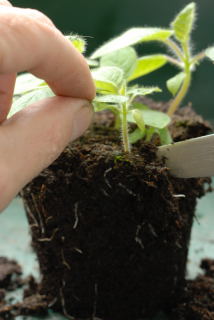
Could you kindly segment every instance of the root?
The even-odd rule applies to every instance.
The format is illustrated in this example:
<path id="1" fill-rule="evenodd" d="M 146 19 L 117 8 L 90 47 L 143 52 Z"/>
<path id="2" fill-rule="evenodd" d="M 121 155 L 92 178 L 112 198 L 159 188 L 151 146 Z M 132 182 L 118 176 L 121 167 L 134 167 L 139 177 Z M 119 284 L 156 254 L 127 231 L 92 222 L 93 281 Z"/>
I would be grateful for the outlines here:
<path id="1" fill-rule="evenodd" d="M 104 178 L 105 182 L 110 189 L 112 188 L 112 187 L 109 181 L 106 176 L 107 176 L 107 175 L 111 170 L 112 172 L 112 168 L 107 169 L 104 173 Z"/>
<path id="2" fill-rule="evenodd" d="M 75 247 L 74 246 L 71 250 L 75 251 L 81 254 L 83 254 L 83 251 L 80 249 Z"/>
<path id="3" fill-rule="evenodd" d="M 75 221 L 73 227 L 73 229 L 76 229 L 79 221 L 78 210 L 79 203 L 77 201 L 74 205 L 74 207 Z"/>
<path id="4" fill-rule="evenodd" d="M 57 302 L 58 298 L 56 297 L 48 304 L 48 308 L 49 308 L 53 307 L 56 302 Z"/>
<path id="5" fill-rule="evenodd" d="M 152 235 L 157 238 L 158 236 L 154 228 L 151 224 L 148 224 L 148 226 Z"/>
<path id="6" fill-rule="evenodd" d="M 184 198 L 187 197 L 183 194 L 173 194 L 173 197 L 176 198 Z"/>
<path id="7" fill-rule="evenodd" d="M 32 194 L 31 193 L 32 202 L 33 200 L 34 207 L 38 216 L 39 222 L 41 233 L 43 236 L 45 233 L 45 225 L 41 215 L 40 212 L 39 208 L 38 208 L 36 200 L 34 195 Z"/>
<path id="8" fill-rule="evenodd" d="M 62 263 L 62 264 L 66 266 L 69 271 L 71 271 L 71 267 L 65 259 L 64 252 L 63 248 L 62 250 L 61 248 Z"/>
<path id="9" fill-rule="evenodd" d="M 71 320 L 75 320 L 75 318 L 68 314 L 67 309 L 66 311 L 65 301 L 63 293 L 63 288 L 61 288 L 60 287 L 60 292 L 59 290 L 61 301 L 62 309 L 65 316 L 66 317 Z M 63 287 L 65 286 L 64 282 L 63 284 Z"/>
<path id="10" fill-rule="evenodd" d="M 136 243 L 138 243 L 143 250 L 145 248 L 143 244 L 141 239 L 139 237 L 139 233 L 142 227 L 140 226 L 142 225 L 138 225 L 136 231 L 135 239 Z"/>
<path id="11" fill-rule="evenodd" d="M 122 187 L 125 191 L 126 190 L 127 193 L 135 197 L 136 197 L 136 194 L 126 186 L 121 183 L 118 183 L 118 186 Z"/>
<path id="12" fill-rule="evenodd" d="M 23 197 L 23 199 L 24 205 L 26 209 L 27 213 L 33 222 L 34 223 L 29 225 L 32 227 L 35 227 L 39 229 L 40 228 L 39 223 L 36 218 L 32 213 L 27 203 L 24 199 Z"/>
<path id="13" fill-rule="evenodd" d="M 54 238 L 56 234 L 59 230 L 59 228 L 58 228 L 54 229 L 54 230 L 51 237 L 49 238 L 41 238 L 37 239 L 37 241 L 42 242 L 51 242 Z"/>

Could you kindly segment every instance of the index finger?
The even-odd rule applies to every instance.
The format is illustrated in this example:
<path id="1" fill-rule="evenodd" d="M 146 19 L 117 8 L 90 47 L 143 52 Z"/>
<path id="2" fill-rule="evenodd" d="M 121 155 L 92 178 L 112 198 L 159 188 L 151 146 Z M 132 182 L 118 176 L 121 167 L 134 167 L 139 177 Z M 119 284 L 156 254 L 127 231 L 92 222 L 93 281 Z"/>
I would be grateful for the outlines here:
<path id="1" fill-rule="evenodd" d="M 62 34 L 62 33 L 53 26 L 29 15 L 29 9 L 23 9 L 5 6 L 0 8 L 0 74 L 9 74 L 22 71 L 28 71 L 45 80 L 51 87 L 55 94 L 64 96 L 68 96 L 90 100 L 94 97 L 95 91 L 89 68 L 84 58 Z"/>

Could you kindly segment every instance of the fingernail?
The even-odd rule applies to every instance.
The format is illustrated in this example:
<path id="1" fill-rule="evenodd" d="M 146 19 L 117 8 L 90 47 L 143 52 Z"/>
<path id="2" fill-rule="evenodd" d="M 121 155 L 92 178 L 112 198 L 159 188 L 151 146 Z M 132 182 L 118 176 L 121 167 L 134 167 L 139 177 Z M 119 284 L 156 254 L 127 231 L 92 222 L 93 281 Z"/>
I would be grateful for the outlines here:
<path id="1" fill-rule="evenodd" d="M 93 109 L 91 104 L 90 103 L 86 103 L 78 112 L 77 111 L 73 120 L 73 125 L 72 140 L 74 140 L 81 136 L 87 129 L 89 126 L 92 120 L 93 114 Z"/>

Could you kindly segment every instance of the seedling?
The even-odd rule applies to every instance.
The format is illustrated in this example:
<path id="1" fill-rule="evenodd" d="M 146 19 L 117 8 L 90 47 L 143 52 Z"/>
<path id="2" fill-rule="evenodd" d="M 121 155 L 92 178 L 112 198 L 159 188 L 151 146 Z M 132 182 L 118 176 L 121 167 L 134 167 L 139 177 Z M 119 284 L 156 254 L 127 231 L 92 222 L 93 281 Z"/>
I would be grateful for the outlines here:
<path id="1" fill-rule="evenodd" d="M 168 62 L 174 65 L 180 69 L 180 72 L 167 81 L 167 89 L 173 94 L 174 98 L 168 110 L 168 115 L 172 116 L 181 103 L 187 92 L 191 83 L 192 73 L 199 64 L 202 59 L 206 56 L 212 60 L 214 60 L 214 47 L 211 47 L 195 55 L 192 55 L 191 44 L 191 33 L 193 29 L 196 18 L 196 5 L 193 1 L 185 7 L 175 18 L 171 23 L 169 29 L 151 28 L 132 28 L 121 35 L 108 42 L 99 48 L 92 54 L 91 58 L 94 59 L 100 58 L 117 50 L 143 42 L 154 41 L 158 41 L 165 44 L 171 51 L 172 55 L 152 55 L 140 58 L 137 59 L 137 66 L 134 72 L 128 80 L 132 80 L 136 78 L 136 76 L 142 76 L 163 66 Z"/>
<path id="2" fill-rule="evenodd" d="M 180 105 L 188 90 L 191 82 L 192 74 L 201 60 L 206 56 L 214 61 L 214 47 L 211 47 L 195 55 L 192 55 L 191 44 L 191 33 L 193 29 L 196 17 L 196 5 L 193 1 L 185 7 L 175 18 L 168 29 L 160 28 L 133 28 L 106 43 L 95 51 L 87 61 L 91 68 L 96 87 L 97 95 L 93 102 L 95 111 L 100 111 L 106 109 L 111 110 L 115 115 L 115 127 L 121 131 L 123 144 L 125 152 L 130 152 L 130 144 L 135 142 L 142 138 L 149 142 L 155 133 L 159 135 L 161 144 L 166 144 L 171 142 L 171 138 L 167 127 L 170 121 L 170 118 Z M 164 66 L 168 62 L 179 68 L 179 73 L 167 81 L 167 87 L 174 97 L 169 107 L 167 114 L 150 109 L 142 103 L 136 101 L 137 96 L 141 96 L 161 91 L 158 87 L 145 87 L 137 85 L 129 85 L 132 81 L 137 79 Z M 18 77 L 14 97 L 15 101 L 10 114 L 11 115 L 34 101 L 53 95 L 53 93 L 44 81 L 28 74 L 25 74 Z M 157 41 L 163 43 L 170 49 L 171 55 L 163 54 L 155 54 L 146 56 L 138 57 L 137 53 L 133 46 L 140 42 Z M 67 36 L 76 48 L 81 52 L 85 52 L 85 40 L 79 36 Z M 136 127 L 130 134 L 129 132 L 129 123 L 134 123 Z"/>

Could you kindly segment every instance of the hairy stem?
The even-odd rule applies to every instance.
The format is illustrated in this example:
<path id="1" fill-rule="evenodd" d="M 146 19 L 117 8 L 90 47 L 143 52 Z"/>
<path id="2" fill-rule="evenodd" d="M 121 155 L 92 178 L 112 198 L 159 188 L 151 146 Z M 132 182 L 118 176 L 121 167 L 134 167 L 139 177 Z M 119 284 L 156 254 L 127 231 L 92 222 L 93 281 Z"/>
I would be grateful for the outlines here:
<path id="1" fill-rule="evenodd" d="M 184 59 L 183 54 L 180 48 L 175 42 L 170 39 L 166 39 L 165 41 L 164 39 L 164 43 L 176 54 L 179 59 L 179 60 L 183 61 Z"/>
<path id="2" fill-rule="evenodd" d="M 205 58 L 205 52 L 203 51 L 197 54 L 192 58 L 191 63 L 192 65 L 196 64 L 201 60 Z"/>
<path id="3" fill-rule="evenodd" d="M 191 63 L 190 54 L 189 50 L 188 43 L 184 43 L 183 46 L 184 57 L 184 61 L 185 67 L 184 66 L 185 77 L 181 87 L 178 93 L 175 98 L 170 105 L 170 106 L 167 113 L 168 113 L 169 116 L 172 116 L 178 108 L 181 102 L 185 96 L 189 88 L 191 81 Z"/>
<path id="4" fill-rule="evenodd" d="M 124 103 L 121 105 L 122 109 L 122 122 L 121 120 L 122 127 L 121 125 L 122 133 L 122 139 L 123 143 L 124 151 L 128 153 L 130 152 L 130 146 L 128 133 L 128 129 L 127 114 L 127 103 Z"/>

